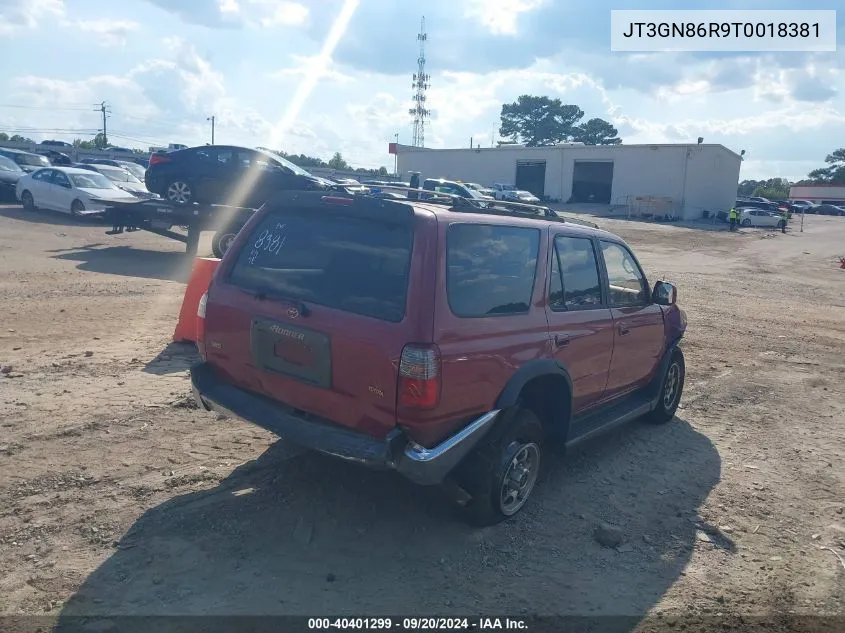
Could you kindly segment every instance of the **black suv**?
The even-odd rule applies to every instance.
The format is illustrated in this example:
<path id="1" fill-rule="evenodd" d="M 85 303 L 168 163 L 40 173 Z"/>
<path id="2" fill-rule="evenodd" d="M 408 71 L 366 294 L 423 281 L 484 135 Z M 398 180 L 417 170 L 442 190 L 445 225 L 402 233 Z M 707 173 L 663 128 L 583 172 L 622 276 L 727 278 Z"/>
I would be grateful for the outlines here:
<path id="1" fill-rule="evenodd" d="M 335 183 L 315 176 L 272 152 L 235 146 L 209 145 L 152 155 L 145 176 L 145 183 L 150 191 L 169 201 L 177 203 L 223 204 L 240 207 L 257 208 L 275 192 L 282 190 L 326 190 L 338 187 Z"/>

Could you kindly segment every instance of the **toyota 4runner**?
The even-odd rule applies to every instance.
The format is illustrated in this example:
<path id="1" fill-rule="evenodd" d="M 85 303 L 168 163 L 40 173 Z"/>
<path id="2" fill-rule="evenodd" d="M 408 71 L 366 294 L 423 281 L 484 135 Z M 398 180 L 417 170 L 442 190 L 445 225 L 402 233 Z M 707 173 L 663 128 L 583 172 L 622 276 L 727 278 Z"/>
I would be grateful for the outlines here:
<path id="1" fill-rule="evenodd" d="M 686 314 L 676 306 L 676 287 L 658 280 L 652 287 L 632 251 L 619 237 L 602 230 L 513 211 L 478 208 L 468 204 L 394 201 L 362 196 L 329 196 L 319 192 L 288 192 L 266 204 L 238 233 L 200 304 L 198 322 L 201 362 L 191 369 L 192 384 L 199 405 L 250 421 L 298 445 L 366 465 L 391 469 L 420 484 L 455 483 L 463 493 L 463 510 L 477 524 L 492 524 L 517 513 L 529 498 L 552 441 L 566 446 L 613 426 L 645 415 L 656 423 L 672 420 L 684 387 L 685 365 L 679 342 L 686 328 Z"/>

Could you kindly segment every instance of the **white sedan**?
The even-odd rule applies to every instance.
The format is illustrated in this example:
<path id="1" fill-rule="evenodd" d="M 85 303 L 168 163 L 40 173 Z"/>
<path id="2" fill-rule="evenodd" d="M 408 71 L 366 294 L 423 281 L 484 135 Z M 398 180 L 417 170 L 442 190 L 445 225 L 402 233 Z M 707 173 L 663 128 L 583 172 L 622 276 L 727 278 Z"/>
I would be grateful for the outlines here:
<path id="1" fill-rule="evenodd" d="M 773 227 L 780 228 L 782 221 L 780 214 L 756 208 L 743 208 L 739 209 L 740 215 L 740 225 L 746 227 L 752 226 L 769 227 Z"/>
<path id="2" fill-rule="evenodd" d="M 505 201 L 527 204 L 537 204 L 541 202 L 539 198 L 530 192 L 523 190 L 513 190 L 509 191 L 503 192 L 501 199 Z"/>
<path id="3" fill-rule="evenodd" d="M 96 214 L 104 211 L 108 203 L 113 201 L 130 202 L 139 200 L 136 196 L 119 188 L 111 181 L 100 173 L 81 169 L 65 167 L 52 167 L 40 169 L 19 179 L 16 186 L 16 196 L 26 210 L 34 210 L 40 208 L 63 212 L 76 216 Z"/>

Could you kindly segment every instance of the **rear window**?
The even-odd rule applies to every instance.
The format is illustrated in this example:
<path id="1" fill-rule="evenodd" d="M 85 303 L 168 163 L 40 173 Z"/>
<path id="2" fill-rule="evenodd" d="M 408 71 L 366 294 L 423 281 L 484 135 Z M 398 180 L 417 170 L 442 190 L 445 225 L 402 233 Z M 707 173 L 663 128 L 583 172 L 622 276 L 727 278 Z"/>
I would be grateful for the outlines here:
<path id="1" fill-rule="evenodd" d="M 392 322 L 399 322 L 404 318 L 412 247 L 413 231 L 411 224 L 393 224 L 347 215 L 324 214 L 316 212 L 305 215 L 271 212 L 258 224 L 240 253 L 229 276 L 230 283 L 245 289 L 263 293 L 267 296 L 298 300 Z"/>
<path id="2" fill-rule="evenodd" d="M 540 234 L 539 229 L 476 224 L 455 224 L 449 227 L 447 237 L 447 292 L 449 305 L 454 315 L 461 317 L 479 317 L 528 313 L 536 273 Z"/>

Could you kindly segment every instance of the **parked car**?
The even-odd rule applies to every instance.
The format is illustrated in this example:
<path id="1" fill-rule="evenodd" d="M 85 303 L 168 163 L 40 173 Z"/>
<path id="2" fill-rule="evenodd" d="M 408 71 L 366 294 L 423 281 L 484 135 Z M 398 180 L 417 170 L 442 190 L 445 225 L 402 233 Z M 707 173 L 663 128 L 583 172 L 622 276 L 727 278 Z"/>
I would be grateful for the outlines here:
<path id="1" fill-rule="evenodd" d="M 755 208 L 768 211 L 777 212 L 778 209 L 777 204 L 769 201 L 765 201 L 737 198 L 735 207 L 738 211 L 741 208 Z"/>
<path id="2" fill-rule="evenodd" d="M 14 193 L 16 185 L 19 179 L 27 173 L 14 161 L 4 156 L 0 156 L 0 197 L 5 198 L 10 194 Z"/>
<path id="3" fill-rule="evenodd" d="M 442 179 L 427 179 L 423 181 L 422 190 L 455 195 L 464 198 L 486 201 L 493 201 L 492 197 L 486 196 L 475 190 L 469 187 L 464 183 Z M 421 199 L 425 199 L 425 194 L 423 194 Z"/>
<path id="4" fill-rule="evenodd" d="M 46 146 L 61 147 L 72 148 L 73 147 L 72 143 L 56 140 L 44 140 L 39 143 L 39 145 Z"/>
<path id="5" fill-rule="evenodd" d="M 790 200 L 793 210 L 800 212 L 802 211 L 806 213 L 810 209 L 816 205 L 813 202 L 804 200 Z"/>
<path id="6" fill-rule="evenodd" d="M 542 201 L 536 196 L 530 192 L 523 190 L 514 190 L 503 192 L 501 199 L 507 201 L 528 204 L 538 204 Z"/>
<path id="7" fill-rule="evenodd" d="M 19 178 L 16 187 L 16 197 L 26 210 L 46 209 L 68 213 L 75 216 L 87 215 L 100 213 L 105 210 L 107 203 L 115 201 L 135 201 L 139 198 L 117 187 L 108 178 L 96 172 L 70 167 L 52 167 L 42 169 Z"/>
<path id="8" fill-rule="evenodd" d="M 57 151 L 49 149 L 41 149 L 34 152 L 38 154 L 46 157 L 51 165 L 56 166 L 69 166 L 74 162 L 67 154 Z"/>
<path id="9" fill-rule="evenodd" d="M 469 188 L 476 191 L 482 195 L 493 198 L 494 196 L 494 192 L 492 188 L 485 187 L 477 183 L 469 182 L 465 182 L 464 185 Z"/>
<path id="10" fill-rule="evenodd" d="M 678 344 L 686 329 L 686 315 L 676 304 L 676 286 L 659 280 L 651 285 L 629 246 L 614 234 L 594 228 L 504 212 L 464 211 L 430 203 L 294 192 L 277 196 L 250 218 L 225 255 L 198 309 L 200 363 L 191 370 L 192 385 L 200 407 L 248 420 L 301 446 L 366 465 L 393 469 L 418 484 L 456 483 L 470 497 L 463 510 L 474 523 L 491 524 L 515 515 L 529 499 L 552 441 L 569 445 L 598 431 L 643 416 L 660 423 L 672 420 L 681 395 L 685 376 L 684 356 Z"/>
<path id="11" fill-rule="evenodd" d="M 145 182 L 149 190 L 172 202 L 181 203 L 232 204 L 236 206 L 257 208 L 278 190 L 336 189 L 337 185 L 330 181 L 313 175 L 274 153 L 234 146 L 213 145 L 197 147 L 152 155 L 145 177 Z"/>
<path id="12" fill-rule="evenodd" d="M 813 209 L 815 214 L 824 215 L 841 216 L 845 215 L 845 207 L 840 206 L 832 204 L 823 203 L 823 204 L 816 205 Z"/>
<path id="13" fill-rule="evenodd" d="M 95 164 L 109 165 L 114 167 L 118 167 L 126 169 L 140 180 L 143 180 L 145 175 L 146 169 L 142 166 L 135 162 L 111 159 L 94 158 L 96 159 L 86 159 L 81 162 L 88 164 Z"/>
<path id="14" fill-rule="evenodd" d="M 151 199 L 159 196 L 149 191 L 144 183 L 136 177 L 127 169 L 121 166 L 106 165 L 98 162 L 99 163 L 79 164 L 75 167 L 97 172 L 105 176 L 115 184 L 119 188 L 129 192 L 141 199 Z"/>
<path id="15" fill-rule="evenodd" d="M 9 148 L 0 148 L 0 155 L 12 160 L 20 166 L 25 171 L 29 173 L 35 171 L 40 168 L 50 166 L 50 161 L 44 156 L 37 154 Z"/>
<path id="16" fill-rule="evenodd" d="M 755 208 L 742 208 L 738 210 L 740 214 L 740 225 L 747 227 L 753 226 L 766 227 L 775 227 L 780 228 L 783 221 L 779 213 Z"/>
<path id="17" fill-rule="evenodd" d="M 517 189 L 515 185 L 503 183 L 494 183 L 491 187 L 493 191 L 493 197 L 498 200 L 501 200 L 506 192 L 516 191 Z"/>

